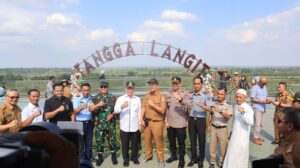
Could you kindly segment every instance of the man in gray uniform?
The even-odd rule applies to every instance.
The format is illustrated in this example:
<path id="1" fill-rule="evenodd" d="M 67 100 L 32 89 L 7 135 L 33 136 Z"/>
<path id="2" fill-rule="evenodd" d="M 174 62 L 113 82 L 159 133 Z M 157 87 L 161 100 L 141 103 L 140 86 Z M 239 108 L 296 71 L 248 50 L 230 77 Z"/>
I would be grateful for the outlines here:
<path id="1" fill-rule="evenodd" d="M 203 79 L 199 76 L 197 76 L 193 78 L 194 91 L 190 92 L 190 109 L 191 107 L 190 115 L 188 123 L 188 127 L 190 139 L 191 147 L 191 160 L 188 164 L 189 167 L 191 167 L 196 163 L 198 162 L 198 166 L 199 168 L 203 168 L 203 164 L 205 153 L 206 128 L 206 111 L 209 111 L 211 103 L 211 99 L 209 95 L 205 93 L 202 89 Z M 199 143 L 199 157 L 197 157 L 197 139 Z"/>
<path id="2" fill-rule="evenodd" d="M 188 101 L 187 96 L 185 96 L 183 91 L 180 90 L 181 84 L 181 78 L 176 76 L 171 78 L 172 86 L 172 91 L 171 91 L 167 94 L 166 101 L 167 108 L 166 115 L 165 124 L 167 128 L 167 134 L 170 145 L 171 157 L 166 160 L 167 163 L 170 163 L 176 160 L 178 160 L 176 152 L 176 139 L 177 139 L 179 146 L 179 161 L 178 168 L 183 168 L 185 164 L 184 158 L 185 152 L 185 147 L 186 131 L 188 115 L 187 110 L 187 106 L 186 106 Z"/>

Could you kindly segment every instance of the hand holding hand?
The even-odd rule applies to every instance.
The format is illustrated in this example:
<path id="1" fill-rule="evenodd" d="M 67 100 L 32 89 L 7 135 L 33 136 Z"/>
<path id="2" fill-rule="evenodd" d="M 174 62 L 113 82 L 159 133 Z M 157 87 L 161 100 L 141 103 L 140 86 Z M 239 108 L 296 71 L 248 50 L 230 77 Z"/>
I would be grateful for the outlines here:
<path id="1" fill-rule="evenodd" d="M 269 104 L 273 101 L 271 99 L 266 99 L 266 104 Z"/>
<path id="2" fill-rule="evenodd" d="M 277 106 L 281 103 L 277 101 L 273 101 L 272 104 L 275 104 L 273 105 Z"/>

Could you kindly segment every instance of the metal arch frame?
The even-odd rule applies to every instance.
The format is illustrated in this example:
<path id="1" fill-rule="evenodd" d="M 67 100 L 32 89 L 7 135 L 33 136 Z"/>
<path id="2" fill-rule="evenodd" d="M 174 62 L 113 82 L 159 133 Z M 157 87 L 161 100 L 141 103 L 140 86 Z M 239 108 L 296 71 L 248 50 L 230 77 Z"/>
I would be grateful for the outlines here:
<path id="1" fill-rule="evenodd" d="M 195 67 L 191 70 L 189 65 L 188 69 L 185 65 L 182 64 L 182 59 L 179 63 L 179 60 L 175 60 L 177 56 L 178 55 L 174 55 L 174 59 L 169 59 L 170 61 L 175 62 L 181 65 L 186 69 L 192 72 L 193 73 L 195 73 L 195 71 L 198 67 L 200 64 L 204 67 L 199 71 L 202 71 L 211 67 L 202 61 L 203 60 L 198 58 L 193 54 L 189 54 L 186 50 L 182 50 L 179 48 L 174 47 L 169 44 L 158 43 L 154 40 L 150 42 L 140 41 L 129 41 L 128 39 L 128 42 L 124 42 L 120 43 L 117 42 L 110 46 L 104 46 L 101 50 L 96 50 L 95 52 L 100 55 L 98 55 L 98 57 L 102 57 L 104 61 L 98 61 L 96 67 L 99 67 L 104 64 L 113 60 L 125 57 L 140 55 L 146 55 L 154 57 L 158 57 L 168 59 L 162 55 L 164 54 L 156 56 L 152 55 L 153 46 L 154 45 L 165 46 L 166 48 L 164 52 L 166 52 L 169 47 L 170 51 L 175 50 L 183 52 L 182 57 L 189 56 L 193 55 L 193 59 L 197 62 Z M 141 53 L 136 53 L 128 55 L 124 55 L 122 51 L 122 56 L 118 57 L 114 52 L 116 51 L 110 50 L 114 48 L 116 44 L 120 46 L 117 47 L 121 48 L 121 46 L 123 46 L 127 44 L 127 48 L 126 52 L 128 49 L 128 45 L 130 44 L 133 50 L 133 48 L 131 44 L 142 44 Z M 73 67 L 73 71 L 75 72 L 79 72 L 82 74 L 87 74 L 92 70 L 96 69 L 93 65 L 88 62 L 87 61 L 87 60 L 95 58 L 92 57 L 96 55 L 92 54 L 91 55 L 85 58 L 80 62 L 75 64 Z M 112 57 L 111 60 L 107 60 L 103 54 L 103 51 L 104 47 L 106 47 L 107 51 L 110 52 Z M 152 45 L 151 47 L 151 51 L 150 53 L 146 53 L 144 52 L 145 44 L 149 44 Z M 87 62 L 91 66 L 89 67 L 85 67 L 87 71 L 82 71 L 81 67 L 79 66 L 84 65 L 86 65 Z M 193 64 L 193 63 L 194 62 L 190 63 Z M 95 59 L 94 61 L 95 64 Z M 185 62 L 186 64 L 186 59 Z"/>

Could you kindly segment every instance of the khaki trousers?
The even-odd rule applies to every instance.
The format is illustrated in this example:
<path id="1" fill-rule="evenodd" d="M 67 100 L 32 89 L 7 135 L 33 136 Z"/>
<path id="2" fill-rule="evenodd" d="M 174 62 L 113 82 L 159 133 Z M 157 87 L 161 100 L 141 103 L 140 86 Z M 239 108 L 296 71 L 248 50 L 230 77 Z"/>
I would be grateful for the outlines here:
<path id="1" fill-rule="evenodd" d="M 217 143 L 218 141 L 220 144 L 220 156 L 219 163 L 222 164 L 224 160 L 227 148 L 228 142 L 228 131 L 227 127 L 225 128 L 216 128 L 212 126 L 211 127 L 210 147 L 210 164 L 214 164 L 216 163 L 216 159 Z"/>
<path id="2" fill-rule="evenodd" d="M 164 121 L 155 122 L 149 121 L 149 125 L 144 129 L 144 135 L 145 145 L 146 151 L 145 149 L 145 154 L 147 158 L 151 158 L 152 156 L 153 145 L 152 144 L 152 138 L 154 138 L 157 154 L 158 161 L 164 161 L 164 146 L 163 137 L 164 125 Z"/>
<path id="3" fill-rule="evenodd" d="M 252 109 L 254 110 L 254 125 L 255 123 L 254 127 L 253 136 L 254 138 L 258 138 L 261 137 L 260 133 L 262 129 L 263 125 L 263 118 L 264 112 L 262 112 L 256 109 Z"/>
<path id="4" fill-rule="evenodd" d="M 273 118 L 274 125 L 275 141 L 279 142 L 281 140 L 280 137 L 280 132 L 278 128 L 278 124 L 279 116 L 278 117 L 279 112 L 275 111 L 274 114 L 274 120 Z"/>

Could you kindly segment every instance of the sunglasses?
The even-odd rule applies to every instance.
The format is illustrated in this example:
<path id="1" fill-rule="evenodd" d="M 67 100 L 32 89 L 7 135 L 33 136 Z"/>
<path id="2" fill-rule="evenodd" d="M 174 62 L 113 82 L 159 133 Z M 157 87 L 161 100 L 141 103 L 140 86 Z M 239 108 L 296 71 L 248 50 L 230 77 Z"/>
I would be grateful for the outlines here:
<path id="1" fill-rule="evenodd" d="M 108 88 L 108 86 L 100 86 L 100 88 Z"/>
<path id="2" fill-rule="evenodd" d="M 21 97 L 17 96 L 10 96 L 12 97 L 8 96 L 10 99 L 19 99 Z"/>

